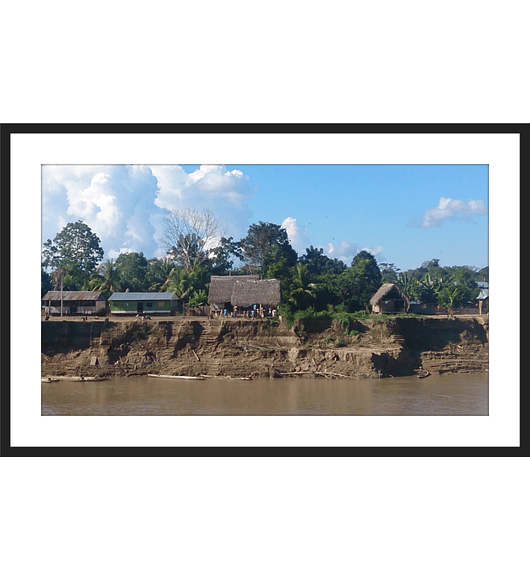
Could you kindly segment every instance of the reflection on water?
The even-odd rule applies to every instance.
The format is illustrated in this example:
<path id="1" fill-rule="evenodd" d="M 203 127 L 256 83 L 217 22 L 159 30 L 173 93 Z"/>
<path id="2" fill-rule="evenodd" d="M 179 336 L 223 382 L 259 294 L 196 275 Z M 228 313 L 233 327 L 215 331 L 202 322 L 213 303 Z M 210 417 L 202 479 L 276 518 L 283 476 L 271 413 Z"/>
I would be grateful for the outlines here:
<path id="1" fill-rule="evenodd" d="M 281 379 L 263 379 L 248 381 L 213 379 L 194 381 L 133 377 L 91 383 L 63 382 L 42 383 L 42 415 L 269 415 L 488 415 L 488 374 L 473 374 L 431 376 L 423 380 L 413 377 L 371 380 Z"/>

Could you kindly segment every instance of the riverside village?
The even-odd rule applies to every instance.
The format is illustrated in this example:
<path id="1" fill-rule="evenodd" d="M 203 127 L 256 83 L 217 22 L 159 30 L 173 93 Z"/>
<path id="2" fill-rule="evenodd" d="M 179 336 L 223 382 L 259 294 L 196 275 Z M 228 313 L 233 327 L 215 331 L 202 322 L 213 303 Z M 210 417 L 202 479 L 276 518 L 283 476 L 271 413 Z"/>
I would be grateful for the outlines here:
<path id="1" fill-rule="evenodd" d="M 46 165 L 42 167 L 41 338 L 41 415 L 487 415 L 489 411 L 489 352 L 488 167 L 484 165 Z"/>
<path id="2" fill-rule="evenodd" d="M 42 382 L 66 380 L 91 381 L 142 375 L 193 379 L 324 378 L 329 380 L 403 377 L 425 378 L 435 374 L 484 372 L 488 370 L 488 323 L 489 301 L 488 271 L 464 267 L 442 267 L 437 258 L 423 263 L 416 269 L 401 273 L 393 264 L 379 263 L 368 251 L 357 252 L 350 266 L 324 255 L 322 249 L 310 247 L 300 256 L 292 249 L 284 229 L 275 224 L 259 222 L 239 243 L 225 237 L 212 253 L 200 247 L 193 235 L 172 238 L 167 258 L 149 260 L 141 253 L 123 253 L 115 260 L 98 261 L 101 252 L 97 253 L 91 269 L 60 254 L 72 245 L 72 235 L 87 238 L 97 250 L 98 240 L 82 221 L 68 225 L 68 243 L 61 249 L 61 238 L 45 245 L 44 257 L 52 272 L 42 271 Z"/>

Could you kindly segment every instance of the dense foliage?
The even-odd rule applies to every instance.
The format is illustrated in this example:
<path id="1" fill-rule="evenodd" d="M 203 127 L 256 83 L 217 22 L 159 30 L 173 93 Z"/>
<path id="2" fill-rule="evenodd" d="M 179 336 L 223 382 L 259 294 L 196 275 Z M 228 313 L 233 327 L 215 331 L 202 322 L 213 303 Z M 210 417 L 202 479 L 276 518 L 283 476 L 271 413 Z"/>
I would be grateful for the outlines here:
<path id="1" fill-rule="evenodd" d="M 193 307 L 205 304 L 211 275 L 236 275 L 257 273 L 263 278 L 277 278 L 281 280 L 282 302 L 279 311 L 289 319 L 319 317 L 338 318 L 347 330 L 353 316 L 358 318 L 367 314 L 370 299 L 383 283 L 396 283 L 410 300 L 452 308 L 473 303 L 479 292 L 477 281 L 488 281 L 489 270 L 466 266 L 442 267 L 438 258 L 425 261 L 418 268 L 402 271 L 391 263 L 378 263 L 373 255 L 363 250 L 356 254 L 349 267 L 341 261 L 327 257 L 321 248 L 309 247 L 300 257 L 292 247 L 285 230 L 276 224 L 260 222 L 251 225 L 246 236 L 239 241 L 221 237 L 218 247 L 207 251 L 204 244 L 182 246 L 165 257 L 148 259 L 141 253 L 133 252 L 119 255 L 117 260 L 103 260 L 103 250 L 98 237 L 82 222 L 68 224 L 53 241 L 49 240 L 44 244 L 41 278 L 41 293 L 58 286 L 61 279 L 65 289 L 80 290 L 100 290 L 108 297 L 114 291 L 174 291 L 183 304 Z"/>
<path id="2" fill-rule="evenodd" d="M 42 264 L 44 268 L 56 271 L 62 276 L 63 287 L 74 288 L 88 285 L 90 277 L 98 264 L 103 258 L 104 254 L 99 237 L 93 233 L 90 227 L 81 221 L 66 225 L 60 233 L 52 240 L 48 239 L 43 245 L 42 258 Z M 61 277 L 56 275 L 57 280 Z"/>

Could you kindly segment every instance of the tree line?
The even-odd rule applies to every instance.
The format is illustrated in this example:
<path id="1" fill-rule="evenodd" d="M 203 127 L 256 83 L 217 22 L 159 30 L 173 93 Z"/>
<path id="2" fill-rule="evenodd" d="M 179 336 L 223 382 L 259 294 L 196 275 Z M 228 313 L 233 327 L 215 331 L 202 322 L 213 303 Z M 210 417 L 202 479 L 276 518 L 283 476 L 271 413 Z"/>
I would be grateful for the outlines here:
<path id="1" fill-rule="evenodd" d="M 164 237 L 159 241 L 167 253 L 166 257 L 147 259 L 141 251 L 121 254 L 115 259 L 103 260 L 104 254 L 99 237 L 82 221 L 67 224 L 55 238 L 44 243 L 42 252 L 41 291 L 43 296 L 49 289 L 59 289 L 62 283 L 64 290 L 90 290 L 103 292 L 107 298 L 115 291 L 145 292 L 174 292 L 185 306 L 195 307 L 206 303 L 208 286 L 211 275 L 232 275 L 257 274 L 264 278 L 277 278 L 281 281 L 282 297 L 279 312 L 288 318 L 343 313 L 367 312 L 370 299 L 383 283 L 394 283 L 412 300 L 452 308 L 474 302 L 479 292 L 477 281 L 488 280 L 488 268 L 479 269 L 471 266 L 441 267 L 437 258 L 427 261 L 417 268 L 403 271 L 389 263 L 378 263 L 375 257 L 367 251 L 356 253 L 349 267 L 340 260 L 325 256 L 322 248 L 308 247 L 300 257 L 290 244 L 286 230 L 277 224 L 262 222 L 250 225 L 246 236 L 239 240 L 220 236 L 220 226 L 209 212 L 185 211 L 171 213 L 166 219 Z"/>

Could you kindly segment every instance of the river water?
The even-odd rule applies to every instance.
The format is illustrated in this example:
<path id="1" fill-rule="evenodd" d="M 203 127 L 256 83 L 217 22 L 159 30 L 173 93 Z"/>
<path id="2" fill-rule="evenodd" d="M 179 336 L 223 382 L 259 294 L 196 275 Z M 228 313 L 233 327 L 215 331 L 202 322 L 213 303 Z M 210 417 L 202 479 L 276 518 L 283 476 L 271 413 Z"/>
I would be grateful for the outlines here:
<path id="1" fill-rule="evenodd" d="M 59 381 L 42 385 L 41 415 L 163 415 L 167 416 L 184 415 L 488 415 L 488 373 L 432 375 L 424 379 L 412 377 L 371 380 L 281 379 L 261 379 L 249 381 L 221 379 L 189 380 L 160 379 L 147 377 L 130 377 L 90 383 Z"/>

